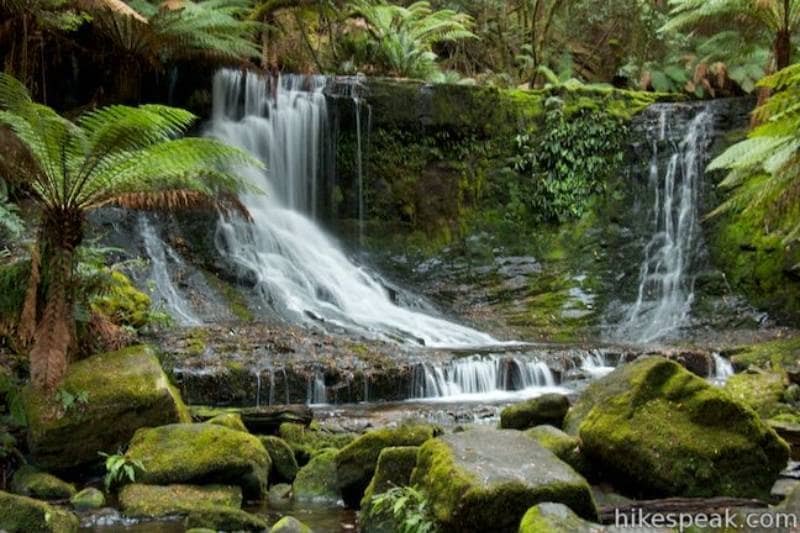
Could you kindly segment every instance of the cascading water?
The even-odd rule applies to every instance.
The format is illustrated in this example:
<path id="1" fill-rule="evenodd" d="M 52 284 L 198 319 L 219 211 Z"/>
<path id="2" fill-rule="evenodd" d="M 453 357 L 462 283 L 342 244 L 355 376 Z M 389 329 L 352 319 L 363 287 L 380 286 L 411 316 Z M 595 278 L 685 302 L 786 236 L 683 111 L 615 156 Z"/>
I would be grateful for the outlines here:
<path id="1" fill-rule="evenodd" d="M 173 317 L 180 326 L 194 326 L 201 325 L 202 321 L 196 316 L 191 307 L 175 286 L 169 274 L 170 269 L 180 269 L 183 265 L 180 256 L 170 247 L 163 242 L 157 233 L 153 225 L 145 215 L 139 215 L 139 230 L 151 268 L 150 278 L 153 282 L 154 288 L 153 296 L 157 307 L 161 307 Z"/>
<path id="2" fill-rule="evenodd" d="M 231 70 L 222 70 L 215 76 L 213 121 L 207 134 L 247 150 L 266 164 L 267 172 L 248 169 L 244 171 L 251 184 L 265 191 L 264 195 L 244 194 L 241 199 L 253 217 L 252 223 L 235 217 L 221 220 L 218 227 L 218 246 L 221 252 L 256 280 L 255 289 L 265 302 L 289 321 L 322 323 L 377 338 L 435 346 L 473 346 L 498 344 L 494 338 L 473 329 L 396 305 L 378 279 L 350 261 L 338 246 L 310 219 L 319 200 L 316 196 L 321 178 L 321 151 L 328 126 L 323 77 L 288 76 L 275 80 Z"/>
<path id="3" fill-rule="evenodd" d="M 660 108 L 659 121 L 648 131 L 652 147 L 652 155 L 649 174 L 649 189 L 653 192 L 654 201 L 651 213 L 652 235 L 645 248 L 640 270 L 637 298 L 615 333 L 618 338 L 646 343 L 674 334 L 688 319 L 694 297 L 694 278 L 692 274 L 692 265 L 699 239 L 699 196 L 706 159 L 706 149 L 709 142 L 713 117 L 710 111 L 702 110 L 689 123 L 684 137 L 676 142 L 671 139 L 668 111 L 670 107 Z M 659 149 L 666 144 L 673 151 L 666 165 L 661 165 Z"/>
<path id="4" fill-rule="evenodd" d="M 730 376 L 734 375 L 734 370 L 731 362 L 714 352 L 713 356 L 714 366 L 714 374 L 711 380 L 719 384 L 724 384 Z"/>
<path id="5" fill-rule="evenodd" d="M 421 363 L 414 368 L 410 394 L 410 398 L 417 399 L 452 401 L 495 401 L 536 396 L 546 392 L 564 390 L 557 386 L 552 372 L 546 364 L 540 361 L 494 356 L 473 356 L 454 360 L 444 365 L 425 363 Z"/>

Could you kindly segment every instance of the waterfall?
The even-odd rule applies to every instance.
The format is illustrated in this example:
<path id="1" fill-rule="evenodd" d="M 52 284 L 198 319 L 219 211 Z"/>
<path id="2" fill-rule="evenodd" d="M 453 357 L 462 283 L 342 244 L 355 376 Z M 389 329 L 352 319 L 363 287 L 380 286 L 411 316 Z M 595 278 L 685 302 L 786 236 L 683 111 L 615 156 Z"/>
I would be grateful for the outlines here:
<path id="1" fill-rule="evenodd" d="M 169 262 L 179 269 L 183 267 L 183 263 L 179 255 L 170 247 L 162 241 L 149 219 L 144 215 L 139 216 L 139 230 L 151 268 L 150 278 L 153 282 L 153 299 L 157 307 L 163 307 L 181 326 L 194 326 L 201 325 L 202 321 L 194 314 L 191 307 L 172 282 L 169 272 Z"/>
<path id="2" fill-rule="evenodd" d="M 667 107 L 662 107 L 660 113 L 658 123 L 650 129 L 652 148 L 648 187 L 653 193 L 654 201 L 651 213 L 652 236 L 645 247 L 640 268 L 637 298 L 618 328 L 617 337 L 638 342 L 651 342 L 675 332 L 687 321 L 694 298 L 694 279 L 691 269 L 699 237 L 698 205 L 706 157 L 705 150 L 709 141 L 713 116 L 706 110 L 699 112 L 691 121 L 683 138 L 676 142 L 669 138 Z M 662 165 L 659 151 L 664 144 L 670 146 L 671 153 L 666 165 Z"/>
<path id="3" fill-rule="evenodd" d="M 268 306 L 289 321 L 341 328 L 373 338 L 432 346 L 472 346 L 498 344 L 491 336 L 446 320 L 396 305 L 383 284 L 366 270 L 350 261 L 343 251 L 311 218 L 319 201 L 316 195 L 322 181 L 322 153 L 329 127 L 323 77 L 287 76 L 274 80 L 233 70 L 222 70 L 214 77 L 213 116 L 208 135 L 247 150 L 266 164 L 267 172 L 245 169 L 245 178 L 267 194 L 243 194 L 241 200 L 252 215 L 252 223 L 239 218 L 223 218 L 218 225 L 217 244 L 220 252 L 256 280 L 254 289 Z"/>
<path id="4" fill-rule="evenodd" d="M 464 401 L 477 400 L 486 402 L 535 396 L 545 392 L 563 390 L 556 385 L 556 380 L 548 366 L 541 361 L 495 356 L 472 356 L 453 360 L 445 364 L 421 363 L 415 366 L 412 377 L 410 399 L 439 399 L 447 401 Z"/>
<path id="5" fill-rule="evenodd" d="M 320 371 L 316 371 L 313 376 L 309 376 L 307 383 L 307 399 L 305 403 L 315 405 L 327 404 L 327 393 L 323 373 Z"/>
<path id="6" fill-rule="evenodd" d="M 714 369 L 714 374 L 711 380 L 719 384 L 724 384 L 730 376 L 734 375 L 734 370 L 730 361 L 724 358 L 717 353 L 713 353 Z"/>
<path id="7" fill-rule="evenodd" d="M 592 378 L 599 378 L 604 376 L 613 371 L 616 368 L 610 364 L 604 354 L 599 352 L 589 352 L 580 355 L 581 363 L 580 369 Z"/>

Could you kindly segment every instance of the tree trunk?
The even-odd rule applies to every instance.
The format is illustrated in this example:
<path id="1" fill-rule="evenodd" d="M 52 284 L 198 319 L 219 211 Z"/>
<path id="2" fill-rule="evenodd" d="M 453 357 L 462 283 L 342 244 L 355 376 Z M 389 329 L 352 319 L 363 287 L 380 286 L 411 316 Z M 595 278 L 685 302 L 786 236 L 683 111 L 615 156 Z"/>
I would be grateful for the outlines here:
<path id="1" fill-rule="evenodd" d="M 792 46 L 790 33 L 786 28 L 777 33 L 774 45 L 774 52 L 776 63 L 776 69 L 781 70 L 787 67 L 791 64 L 791 52 Z"/>

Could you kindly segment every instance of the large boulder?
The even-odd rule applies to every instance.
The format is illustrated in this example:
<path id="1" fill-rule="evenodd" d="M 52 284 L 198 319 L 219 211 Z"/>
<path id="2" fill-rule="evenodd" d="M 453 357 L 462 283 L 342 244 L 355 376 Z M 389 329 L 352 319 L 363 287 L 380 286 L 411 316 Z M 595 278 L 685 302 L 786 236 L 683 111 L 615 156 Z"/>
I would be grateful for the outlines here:
<path id="1" fill-rule="evenodd" d="M 174 424 L 155 428 L 142 429 L 136 432 L 126 455 L 132 460 L 140 461 L 145 468 L 136 481 L 149 484 L 212 483 L 241 486 L 247 498 L 259 499 L 266 492 L 267 480 L 271 465 L 270 457 L 259 439 L 251 434 L 212 424 Z"/>
<path id="2" fill-rule="evenodd" d="M 374 474 L 380 453 L 384 448 L 402 446 L 418 446 L 437 435 L 438 429 L 428 425 L 421 424 L 417 425 L 406 425 L 395 428 L 387 428 L 371 431 L 363 435 L 339 451 L 336 457 L 337 484 L 344 500 L 347 504 L 354 507 L 358 506 L 362 497 Z"/>
<path id="3" fill-rule="evenodd" d="M 291 447 L 285 441 L 278 437 L 274 436 L 261 437 L 262 443 L 269 454 L 272 462 L 272 468 L 270 476 L 270 482 L 286 482 L 291 483 L 295 478 L 299 469 L 298 463 Z"/>
<path id="4" fill-rule="evenodd" d="M 585 519 L 596 519 L 597 512 L 589 484 L 568 465 L 523 433 L 509 430 L 472 430 L 429 440 L 421 446 L 411 482 L 419 486 L 427 496 L 434 515 L 444 530 L 466 532 L 515 532 L 525 512 L 532 506 L 542 502 L 557 502 L 564 503 Z"/>
<path id="5" fill-rule="evenodd" d="M 391 488 L 409 485 L 414 467 L 415 469 L 419 447 L 406 446 L 408 447 L 391 447 L 383 449 L 379 456 L 374 476 L 367 488 L 361 502 L 362 509 L 367 506 L 372 497 L 387 491 Z"/>
<path id="6" fill-rule="evenodd" d="M 221 506 L 239 509 L 242 503 L 242 492 L 240 487 L 236 486 L 210 485 L 203 486 L 181 485 L 169 485 L 165 486 L 137 484 L 130 484 L 123 487 L 119 494 L 119 500 L 120 506 L 125 515 L 132 517 L 157 518 L 171 515 L 186 514 L 196 510 L 201 510 L 210 506 Z"/>
<path id="7" fill-rule="evenodd" d="M 337 486 L 336 466 L 335 459 L 338 452 L 334 448 L 320 452 L 316 455 L 304 466 L 299 470 L 293 484 L 293 493 L 296 500 L 300 501 L 323 502 L 336 502 L 339 498 L 339 492 Z"/>
<path id="8" fill-rule="evenodd" d="M 569 408 L 569 401 L 566 396 L 559 394 L 547 394 L 506 408 L 501 412 L 501 428 L 522 430 L 541 425 L 548 425 L 560 427 Z"/>
<path id="9" fill-rule="evenodd" d="M 77 532 L 79 525 L 79 519 L 71 513 L 52 505 L 24 496 L 14 495 L 0 491 L 0 530 L 9 533 L 68 533 Z"/>
<path id="10" fill-rule="evenodd" d="M 50 474 L 40 471 L 36 468 L 29 465 L 25 465 L 16 471 L 11 481 L 10 488 L 13 493 L 38 499 L 45 500 L 66 500 L 75 495 L 76 491 L 75 487 Z"/>
<path id="11" fill-rule="evenodd" d="M 60 470 L 100 461 L 99 451 L 114 453 L 127 444 L 137 429 L 191 420 L 179 395 L 169 382 L 152 350 L 145 346 L 135 346 L 121 351 L 99 354 L 71 365 L 61 388 L 73 395 L 85 394 L 87 402 L 77 403 L 65 410 L 58 400 L 30 389 L 24 391 L 25 409 L 29 425 L 28 440 L 31 455 L 36 464 L 48 470 Z"/>
<path id="12" fill-rule="evenodd" d="M 788 460 L 790 448 L 750 408 L 675 363 L 662 358 L 643 358 L 618 369 L 589 387 L 570 411 L 565 422 L 567 431 L 580 436 L 582 454 L 600 477 L 610 480 L 633 495 L 653 497 L 676 496 L 697 496 L 768 497 L 770 488 Z"/>

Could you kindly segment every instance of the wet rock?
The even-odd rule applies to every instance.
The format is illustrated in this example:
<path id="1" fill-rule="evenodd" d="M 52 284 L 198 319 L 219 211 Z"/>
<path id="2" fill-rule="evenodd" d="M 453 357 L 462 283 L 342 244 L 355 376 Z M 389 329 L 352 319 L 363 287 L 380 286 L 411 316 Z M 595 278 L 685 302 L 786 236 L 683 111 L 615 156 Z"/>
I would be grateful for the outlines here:
<path id="1" fill-rule="evenodd" d="M 211 506 L 207 508 L 190 512 L 184 522 L 185 528 L 207 528 L 219 531 L 263 531 L 268 527 L 266 520 L 256 515 L 241 510 L 222 506 Z"/>
<path id="2" fill-rule="evenodd" d="M 584 472 L 585 465 L 580 454 L 579 447 L 579 439 L 573 436 L 567 434 L 555 427 L 548 425 L 540 425 L 525 431 L 525 434 L 535 440 L 543 447 L 554 453 L 557 457 L 571 466 L 579 472 Z"/>
<path id="3" fill-rule="evenodd" d="M 90 487 L 80 491 L 71 498 L 70 502 L 74 509 L 78 511 L 83 511 L 103 508 L 105 504 L 105 497 L 102 491 L 92 487 Z"/>
<path id="4" fill-rule="evenodd" d="M 769 420 L 768 424 L 784 441 L 788 443 L 791 449 L 791 457 L 796 460 L 800 460 L 800 424 L 791 422 L 786 422 L 778 420 Z"/>
<path id="5" fill-rule="evenodd" d="M 77 403 L 65 412 L 59 402 L 28 389 L 24 393 L 25 409 L 29 425 L 28 442 L 32 457 L 36 464 L 49 470 L 59 470 L 98 462 L 100 451 L 113 452 L 126 445 L 137 429 L 189 420 L 189 415 L 179 395 L 171 386 L 152 350 L 145 346 L 136 346 L 120 351 L 96 355 L 71 365 L 61 387 L 75 395 L 85 393 L 88 399 L 86 403 Z"/>
<path id="6" fill-rule="evenodd" d="M 294 454 L 290 446 L 281 438 L 274 436 L 269 436 L 265 437 L 261 437 L 261 441 L 270 456 L 272 463 L 272 469 L 270 473 L 270 480 L 277 482 L 284 481 L 290 483 L 294 480 L 297 474 L 299 467 Z"/>
<path id="7" fill-rule="evenodd" d="M 79 525 L 79 520 L 75 515 L 58 507 L 24 496 L 13 495 L 0 490 L 0 530 L 10 533 L 29 533 L 33 532 L 48 533 L 68 533 L 77 532 Z"/>
<path id="8" fill-rule="evenodd" d="M 123 487 L 119 494 L 119 503 L 125 515 L 131 517 L 157 518 L 171 515 L 184 514 L 210 506 L 221 506 L 239 509 L 242 503 L 242 492 L 240 487 L 236 486 L 210 485 L 203 486 L 183 485 L 178 484 L 162 486 L 154 485 L 130 484 Z"/>
<path id="9" fill-rule="evenodd" d="M 269 533 L 313 533 L 310 527 L 293 517 L 289 516 L 286 516 L 282 518 L 271 528 Z"/>
<path id="10" fill-rule="evenodd" d="M 643 358 L 623 366 L 588 387 L 571 409 L 565 422 L 567 432 L 580 437 L 582 454 L 600 477 L 610 480 L 633 495 L 653 497 L 680 496 L 702 497 L 707 496 L 767 497 L 772 485 L 788 459 L 788 445 L 750 409 L 674 362 L 661 358 Z"/>
<path id="11" fill-rule="evenodd" d="M 50 474 L 41 471 L 33 466 L 25 465 L 16 471 L 11 480 L 10 487 L 11 492 L 21 495 L 42 500 L 63 500 L 70 499 L 76 492 L 75 487 Z"/>
<path id="12" fill-rule="evenodd" d="M 416 464 L 419 447 L 414 446 L 394 447 L 384 448 L 380 453 L 374 475 L 367 488 L 361 501 L 361 507 L 366 508 L 373 496 L 383 493 L 393 487 L 407 486 L 410 482 L 411 475 Z"/>
<path id="13" fill-rule="evenodd" d="M 269 490 L 268 499 L 271 504 L 279 505 L 288 503 L 292 499 L 293 493 L 292 485 L 285 483 L 279 483 L 271 486 Z"/>
<path id="14" fill-rule="evenodd" d="M 246 432 L 248 431 L 244 424 L 240 415 L 236 413 L 226 413 L 215 416 L 205 423 L 223 426 L 233 430 Z"/>
<path id="15" fill-rule="evenodd" d="M 773 486 L 769 494 L 774 497 L 783 499 L 800 486 L 800 480 L 794 479 L 778 479 Z"/>
<path id="16" fill-rule="evenodd" d="M 304 466 L 299 470 L 293 484 L 293 491 L 295 499 L 299 501 L 326 502 L 336 502 L 339 498 L 339 492 L 337 486 L 336 458 L 338 451 L 331 449 L 317 454 Z"/>
<path id="17" fill-rule="evenodd" d="M 250 434 L 220 426 L 207 424 L 175 424 L 156 428 L 138 430 L 131 442 L 127 455 L 130 459 L 141 461 L 146 470 L 136 477 L 138 482 L 151 484 L 196 483 L 213 483 L 237 485 L 241 486 L 246 497 L 258 499 L 266 492 L 267 480 L 271 465 L 269 455 L 258 438 Z"/>
<path id="18" fill-rule="evenodd" d="M 569 408 L 569 401 L 566 396 L 559 394 L 547 394 L 506 408 L 501 412 L 501 428 L 522 430 L 541 425 L 548 425 L 560 427 Z"/>
<path id="19" fill-rule="evenodd" d="M 519 528 L 519 533 L 601 533 L 621 530 L 615 528 L 605 528 L 598 524 L 589 522 L 579 517 L 568 507 L 560 503 L 541 503 L 529 509 L 524 515 Z"/>
<path id="20" fill-rule="evenodd" d="M 405 425 L 397 428 L 374 430 L 363 435 L 339 451 L 336 457 L 336 467 L 337 485 L 345 502 L 349 505 L 354 507 L 358 506 L 362 497 L 374 474 L 380 453 L 384 448 L 402 446 L 418 446 L 437 435 L 438 430 L 429 425 Z"/>
<path id="21" fill-rule="evenodd" d="M 470 532 L 516 532 L 524 513 L 532 506 L 542 502 L 559 502 L 567 505 L 584 518 L 596 519 L 597 512 L 588 483 L 570 467 L 532 439 L 517 431 L 505 430 L 471 430 L 430 440 L 421 446 L 412 480 L 426 494 L 435 517 L 444 530 Z"/>

